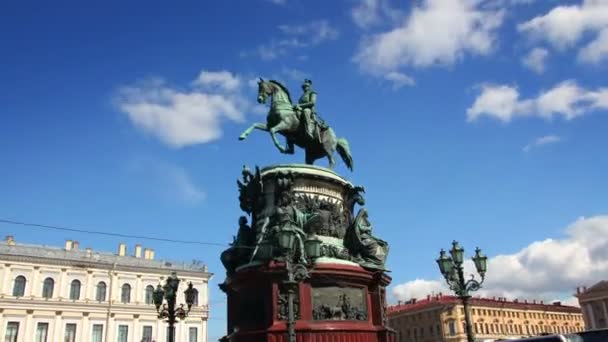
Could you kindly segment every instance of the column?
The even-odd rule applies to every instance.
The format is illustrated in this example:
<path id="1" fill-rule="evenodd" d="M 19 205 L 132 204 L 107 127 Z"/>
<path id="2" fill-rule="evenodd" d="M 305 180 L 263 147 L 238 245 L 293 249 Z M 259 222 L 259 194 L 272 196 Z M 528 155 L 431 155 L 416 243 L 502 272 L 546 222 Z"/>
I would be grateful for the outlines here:
<path id="1" fill-rule="evenodd" d="M 42 288 L 40 280 L 40 267 L 37 266 L 33 268 L 32 275 L 32 282 L 29 290 L 29 294 L 30 296 L 41 297 L 42 293 Z"/>
<path id="2" fill-rule="evenodd" d="M 142 282 L 141 275 L 137 275 L 134 294 L 135 296 L 134 300 L 136 304 L 139 304 L 144 303 L 144 296 L 142 288 Z"/>
<path id="3" fill-rule="evenodd" d="M 599 328 L 607 328 L 608 326 L 608 309 L 607 300 L 602 300 L 602 304 L 603 308 L 604 318 L 605 326 Z"/>
<path id="4" fill-rule="evenodd" d="M 57 312 L 56 315 L 55 322 L 53 330 L 53 341 L 62 341 L 63 339 L 63 332 L 62 321 L 61 312 Z"/>
<path id="5" fill-rule="evenodd" d="M 594 316 L 592 305 L 593 304 L 589 303 L 585 305 L 587 306 L 586 307 L 590 323 L 590 326 L 587 327 L 587 329 L 596 329 L 595 317 Z"/>
<path id="6" fill-rule="evenodd" d="M 82 341 L 88 341 L 90 338 L 89 316 L 89 313 L 83 313 L 83 317 L 81 321 L 80 334 L 80 338 L 77 340 Z"/>
<path id="7" fill-rule="evenodd" d="M 69 289 L 67 290 L 65 289 L 69 286 L 66 283 L 66 276 L 67 269 L 63 268 L 62 267 L 59 279 L 58 288 L 57 286 L 58 292 L 58 297 L 63 298 L 68 298 L 69 296 Z"/>
<path id="8" fill-rule="evenodd" d="M 139 315 L 137 314 L 132 317 L 134 317 L 133 322 L 133 332 L 129 335 L 133 336 L 133 341 L 141 341 L 142 337 L 142 329 L 140 325 L 140 322 Z"/>
<path id="9" fill-rule="evenodd" d="M 201 326 L 200 332 L 199 333 L 199 337 L 198 341 L 207 341 L 207 319 L 203 319 Z M 436 333 L 439 335 L 440 337 L 441 331 L 440 331 Z"/>
<path id="10" fill-rule="evenodd" d="M 110 300 L 114 302 L 115 302 L 119 301 L 120 297 L 120 286 L 118 283 L 119 280 L 117 275 L 114 271 L 112 274 L 112 279 L 110 283 L 110 285 L 112 288 L 110 292 L 111 296 Z"/>
<path id="11" fill-rule="evenodd" d="M 35 336 L 35 328 L 32 327 L 33 321 L 33 310 L 27 310 L 26 313 L 23 330 L 22 330 L 24 335 L 22 336 L 28 337 Z"/>
<path id="12" fill-rule="evenodd" d="M 116 341 L 116 332 L 115 319 L 116 318 L 112 317 L 107 321 L 106 332 L 106 341 Z"/>
<path id="13" fill-rule="evenodd" d="M 166 341 L 166 336 L 165 338 L 166 331 L 166 327 L 165 329 L 166 323 L 165 325 L 164 321 L 159 319 L 160 320 L 157 320 L 156 328 L 156 332 L 154 335 L 154 339 L 155 337 L 156 341 Z"/>
<path id="14" fill-rule="evenodd" d="M 94 287 L 96 287 L 91 283 L 93 282 L 92 271 L 87 271 L 87 274 L 85 279 L 84 290 L 84 294 L 83 299 L 88 300 L 86 299 L 94 300 L 95 298 L 93 292 Z"/>
<path id="15" fill-rule="evenodd" d="M 2 290 L 1 292 L 6 295 L 11 295 L 12 293 L 13 292 L 9 289 L 12 279 L 12 274 L 10 266 L 6 266 L 4 269 L 4 277 L 2 285 Z"/>

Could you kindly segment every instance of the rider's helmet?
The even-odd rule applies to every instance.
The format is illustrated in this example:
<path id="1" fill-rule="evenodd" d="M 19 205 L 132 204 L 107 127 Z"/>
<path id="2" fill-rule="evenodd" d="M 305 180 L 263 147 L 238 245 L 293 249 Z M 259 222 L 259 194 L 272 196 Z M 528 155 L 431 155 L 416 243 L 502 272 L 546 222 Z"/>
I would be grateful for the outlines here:
<path id="1" fill-rule="evenodd" d="M 302 89 L 305 90 L 305 91 L 310 89 L 312 85 L 312 81 L 309 79 L 305 79 L 302 85 Z"/>

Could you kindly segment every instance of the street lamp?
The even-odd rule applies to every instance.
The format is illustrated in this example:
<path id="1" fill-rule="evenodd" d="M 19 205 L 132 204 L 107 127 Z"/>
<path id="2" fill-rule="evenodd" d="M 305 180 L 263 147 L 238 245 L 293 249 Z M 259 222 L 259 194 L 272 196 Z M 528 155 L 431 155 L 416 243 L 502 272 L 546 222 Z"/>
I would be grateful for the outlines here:
<path id="1" fill-rule="evenodd" d="M 289 229 L 283 229 L 277 234 L 278 244 L 283 254 L 287 273 L 287 278 L 282 282 L 287 291 L 288 318 L 287 323 L 288 342 L 296 342 L 295 323 L 295 317 L 294 298 L 297 292 L 299 284 L 302 280 L 309 278 L 308 264 L 304 263 L 304 258 L 296 258 L 295 253 L 295 245 L 298 239 L 296 231 Z M 307 239 L 303 244 L 304 250 L 300 250 L 300 253 L 305 254 L 309 259 L 314 260 L 320 256 L 320 250 L 321 242 L 315 235 Z"/>
<path id="2" fill-rule="evenodd" d="M 470 279 L 465 281 L 463 273 L 464 249 L 459 245 L 457 241 L 453 241 L 449 256 L 447 256 L 445 250 L 441 249 L 439 258 L 436 261 L 440 270 L 451 290 L 455 292 L 457 297 L 462 300 L 464 306 L 467 340 L 469 342 L 474 342 L 474 337 L 470 317 L 469 306 L 470 292 L 479 290 L 485 278 L 485 274 L 487 270 L 487 257 L 481 254 L 481 249 L 477 246 L 475 255 L 472 259 L 481 278 L 481 281 L 475 280 L 473 274 Z"/>
<path id="3" fill-rule="evenodd" d="M 178 318 L 182 320 L 186 318 L 191 309 L 195 299 L 196 292 L 191 282 L 188 284 L 188 288 L 184 291 L 187 308 L 184 308 L 184 304 L 180 304 L 180 306 L 176 308 L 176 302 L 177 292 L 180 281 L 175 272 L 171 272 L 173 273 L 166 279 L 166 283 L 163 287 L 159 284 L 153 294 L 153 301 L 156 307 L 158 314 L 158 318 L 162 319 L 166 319 L 169 325 L 168 336 L 168 342 L 175 342 L 175 324 Z M 163 304 L 163 299 L 166 299 L 166 304 Z"/>

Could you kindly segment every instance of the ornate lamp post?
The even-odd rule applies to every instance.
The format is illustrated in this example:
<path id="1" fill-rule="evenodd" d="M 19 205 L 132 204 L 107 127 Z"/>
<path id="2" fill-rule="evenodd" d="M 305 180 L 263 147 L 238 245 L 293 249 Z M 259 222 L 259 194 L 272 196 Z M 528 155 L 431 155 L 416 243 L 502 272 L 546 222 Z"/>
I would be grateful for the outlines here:
<path id="1" fill-rule="evenodd" d="M 295 251 L 296 235 L 296 231 L 289 229 L 283 229 L 278 234 L 278 244 L 284 256 L 287 275 L 287 279 L 282 282 L 287 290 L 287 304 L 288 318 L 287 322 L 288 338 L 288 342 L 296 342 L 295 323 L 295 317 L 294 298 L 298 289 L 299 283 L 310 276 L 308 269 L 309 264 L 303 263 L 305 258 L 296 258 Z M 299 252 L 305 255 L 312 260 L 320 256 L 320 251 L 321 241 L 315 237 L 311 237 L 304 242 L 304 251 Z"/>
<path id="2" fill-rule="evenodd" d="M 477 246 L 475 255 L 472 259 L 481 278 L 481 281 L 475 280 L 473 274 L 470 279 L 465 281 L 463 271 L 464 248 L 460 247 L 457 241 L 453 241 L 450 256 L 446 256 L 446 252 L 442 249 L 440 252 L 440 257 L 436 260 L 440 270 L 451 290 L 455 292 L 456 296 L 462 300 L 464 306 L 467 340 L 469 342 L 474 342 L 474 337 L 471 324 L 469 306 L 470 292 L 479 290 L 485 278 L 485 274 L 487 269 L 487 257 L 481 254 L 481 249 Z"/>
<path id="3" fill-rule="evenodd" d="M 177 292 L 180 281 L 175 272 L 171 272 L 173 273 L 166 279 L 166 283 L 163 287 L 159 284 L 153 294 L 153 301 L 156 307 L 158 314 L 158 318 L 162 319 L 166 319 L 169 325 L 168 336 L 168 342 L 175 342 L 175 324 L 178 318 L 182 320 L 188 316 L 195 299 L 196 291 L 193 287 L 192 283 L 188 283 L 188 287 L 185 291 L 184 290 L 187 308 L 184 308 L 184 304 L 180 304 L 180 306 L 176 308 L 176 302 Z M 163 299 L 166 299 L 166 304 L 163 304 Z"/>

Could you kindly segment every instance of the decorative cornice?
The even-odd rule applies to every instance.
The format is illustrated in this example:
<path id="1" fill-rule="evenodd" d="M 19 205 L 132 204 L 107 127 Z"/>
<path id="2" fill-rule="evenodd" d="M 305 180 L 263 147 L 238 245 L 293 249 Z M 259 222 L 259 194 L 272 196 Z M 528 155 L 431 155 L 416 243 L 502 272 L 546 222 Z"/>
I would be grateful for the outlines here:
<path id="1" fill-rule="evenodd" d="M 118 264 L 114 265 L 110 263 L 102 262 L 98 262 L 90 260 L 79 260 L 61 259 L 40 257 L 6 254 L 0 254 L 0 260 L 13 262 L 30 263 L 43 265 L 66 266 L 77 268 L 95 268 L 105 270 L 112 270 L 126 272 L 136 272 L 140 273 L 144 272 L 155 273 L 165 273 L 172 270 L 177 271 L 179 275 L 186 275 L 192 277 L 197 277 L 205 279 L 209 279 L 212 275 L 211 273 L 201 271 L 185 270 L 178 267 L 162 267 L 140 266 L 131 266 Z M 61 268 L 63 272 L 68 270 L 65 268 Z M 5 264 L 8 268 L 11 264 Z"/>

